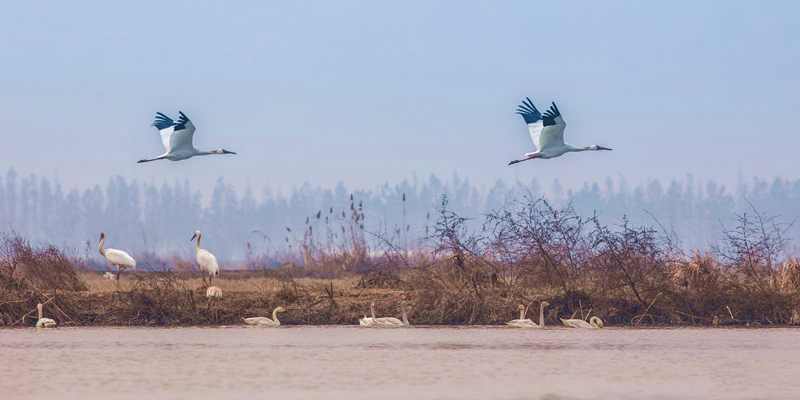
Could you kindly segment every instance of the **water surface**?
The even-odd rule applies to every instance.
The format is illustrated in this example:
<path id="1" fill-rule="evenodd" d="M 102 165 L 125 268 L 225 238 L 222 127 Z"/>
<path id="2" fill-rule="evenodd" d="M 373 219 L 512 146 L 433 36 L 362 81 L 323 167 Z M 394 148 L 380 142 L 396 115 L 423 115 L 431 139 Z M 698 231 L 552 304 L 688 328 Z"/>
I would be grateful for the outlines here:
<path id="1" fill-rule="evenodd" d="M 394 329 L 307 326 L 274 328 L 252 327 L 202 328 L 116 328 L 0 329 L 0 353 L 5 364 L 0 385 L 1 398 L 118 399 L 221 399 L 609 399 L 800 399 L 800 329 L 700 328 L 666 329 L 606 328 L 598 331 L 560 328 L 524 330 L 501 327 L 417 327 Z"/>

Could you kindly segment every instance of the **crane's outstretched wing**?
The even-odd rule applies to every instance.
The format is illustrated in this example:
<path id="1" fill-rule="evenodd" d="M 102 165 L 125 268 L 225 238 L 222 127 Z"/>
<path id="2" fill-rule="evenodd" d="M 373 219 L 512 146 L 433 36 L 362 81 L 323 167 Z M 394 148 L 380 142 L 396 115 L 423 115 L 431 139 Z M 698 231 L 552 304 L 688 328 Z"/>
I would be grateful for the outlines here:
<path id="1" fill-rule="evenodd" d="M 541 151 L 548 147 L 560 147 L 564 146 L 563 135 L 566 125 L 555 103 L 553 102 L 549 110 L 542 116 L 543 124 L 543 128 L 541 131 L 539 141 L 539 150 Z"/>
<path id="2" fill-rule="evenodd" d="M 521 114 L 528 125 L 528 129 L 532 140 L 536 148 L 534 151 L 540 150 L 540 137 L 544 126 L 542 118 L 542 114 L 538 111 L 529 98 L 526 98 L 527 102 L 524 100 L 517 110 L 517 114 Z"/>
<path id="3" fill-rule="evenodd" d="M 178 150 L 185 148 L 192 148 L 193 135 L 195 131 L 195 127 L 185 114 L 179 111 L 180 117 L 177 123 L 163 113 L 158 112 L 155 121 L 152 125 L 159 129 L 163 144 L 167 152 Z"/>

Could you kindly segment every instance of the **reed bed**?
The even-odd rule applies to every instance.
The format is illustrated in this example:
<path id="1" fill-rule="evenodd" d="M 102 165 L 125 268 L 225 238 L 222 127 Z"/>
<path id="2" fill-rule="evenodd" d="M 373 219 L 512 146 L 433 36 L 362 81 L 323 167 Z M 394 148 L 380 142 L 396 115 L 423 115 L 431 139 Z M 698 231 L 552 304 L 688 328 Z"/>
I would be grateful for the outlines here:
<path id="1" fill-rule="evenodd" d="M 352 200 L 350 214 L 335 215 L 332 209 L 311 214 L 301 235 L 297 236 L 287 227 L 286 249 L 264 257 L 248 256 L 247 264 L 238 271 L 224 270 L 214 283 L 223 289 L 223 298 L 209 306 L 199 274 L 192 260 L 165 260 L 140 256 L 139 270 L 125 273 L 121 282 L 111 281 L 86 268 L 85 257 L 65 253 L 47 244 L 36 245 L 11 232 L 0 235 L 0 318 L 5 325 L 33 325 L 37 302 L 45 303 L 46 314 L 63 325 L 186 325 L 241 324 L 244 317 L 269 316 L 277 305 L 288 309 L 279 317 L 284 324 L 356 324 L 374 300 L 382 316 L 400 316 L 400 300 L 411 302 L 409 317 L 413 324 L 499 324 L 517 317 L 517 304 L 532 306 L 529 316 L 535 319 L 539 301 L 549 301 L 544 318 L 548 324 L 557 324 L 560 317 L 587 318 L 596 314 L 609 325 L 753 325 L 800 324 L 800 258 L 785 256 L 787 225 L 757 210 L 736 216 L 737 222 L 709 252 L 682 252 L 674 235 L 662 228 L 635 226 L 623 219 L 612 225 L 603 225 L 596 216 L 584 217 L 569 206 L 555 208 L 542 199 L 526 198 L 510 207 L 487 214 L 481 229 L 470 229 L 469 221 L 450 210 L 444 197 L 422 243 L 408 245 L 407 226 L 375 232 L 364 231 L 362 207 Z M 369 247 L 367 237 L 380 245 Z"/>

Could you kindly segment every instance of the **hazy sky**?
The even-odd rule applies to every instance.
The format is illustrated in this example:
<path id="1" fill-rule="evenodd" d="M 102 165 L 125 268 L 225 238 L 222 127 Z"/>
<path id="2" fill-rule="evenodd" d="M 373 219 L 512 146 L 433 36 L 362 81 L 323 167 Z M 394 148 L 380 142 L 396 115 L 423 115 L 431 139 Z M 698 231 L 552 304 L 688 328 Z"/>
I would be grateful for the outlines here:
<path id="1" fill-rule="evenodd" d="M 798 2 L 506 2 L 424 1 L 412 5 L 407 2 L 209 2 L 24 2 L 0 3 L 0 173 L 14 165 L 20 173 L 56 177 L 67 187 L 105 184 L 110 174 L 147 182 L 189 178 L 195 188 L 210 188 L 219 175 L 241 188 L 247 183 L 287 190 L 305 181 L 328 188 L 343 180 L 350 186 L 367 187 L 433 173 L 448 179 L 454 171 L 478 184 L 491 185 L 499 178 L 528 182 L 535 176 L 546 184 L 556 176 L 569 186 L 622 174 L 632 183 L 649 178 L 669 179 L 686 175 L 735 183 L 740 168 L 744 176 L 797 178 L 800 112 L 800 31 Z M 598 144 L 613 148 L 613 152 L 569 154 L 557 159 L 505 165 L 532 149 L 526 126 L 514 109 L 526 95 L 542 110 L 555 100 L 568 124 L 565 139 L 575 146 Z M 182 109 L 196 124 L 195 146 L 201 149 L 227 148 L 240 154 L 138 164 L 134 161 L 163 153 L 157 130 L 150 125 L 157 110 L 176 118 Z"/>

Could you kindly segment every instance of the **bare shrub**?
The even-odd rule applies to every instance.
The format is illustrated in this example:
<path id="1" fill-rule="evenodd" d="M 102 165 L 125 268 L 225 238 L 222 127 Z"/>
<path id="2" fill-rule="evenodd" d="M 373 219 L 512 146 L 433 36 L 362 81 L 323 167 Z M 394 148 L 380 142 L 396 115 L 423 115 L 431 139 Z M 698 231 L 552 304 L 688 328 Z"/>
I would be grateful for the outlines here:
<path id="1" fill-rule="evenodd" d="M 77 291 L 88 290 L 87 285 L 80 277 L 72 259 L 64 254 L 52 245 L 44 244 L 37 246 L 30 243 L 29 239 L 23 237 L 12 231 L 8 233 L 0 233 L 0 284 L 8 288 L 17 290 L 21 289 L 42 292 L 51 292 L 55 290 Z"/>

